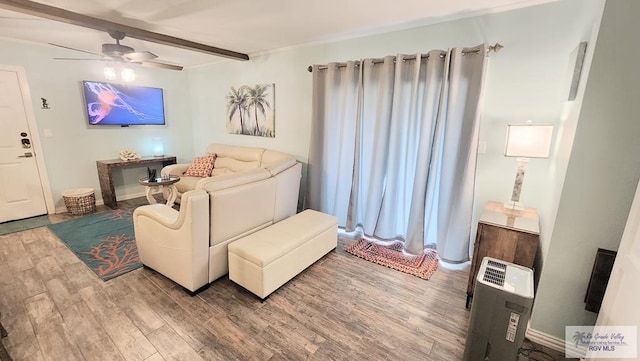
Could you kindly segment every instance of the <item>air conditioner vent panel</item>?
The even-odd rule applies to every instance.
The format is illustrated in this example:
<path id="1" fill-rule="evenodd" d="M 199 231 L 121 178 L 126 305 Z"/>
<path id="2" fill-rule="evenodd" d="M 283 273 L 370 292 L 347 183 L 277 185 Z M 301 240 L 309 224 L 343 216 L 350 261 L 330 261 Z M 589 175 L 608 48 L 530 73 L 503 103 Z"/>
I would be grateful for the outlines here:
<path id="1" fill-rule="evenodd" d="M 487 265 L 493 267 L 501 269 L 505 271 L 506 271 L 507 266 L 506 264 L 501 262 L 497 262 L 493 260 L 488 260 Z"/>
<path id="2" fill-rule="evenodd" d="M 505 278 L 505 272 L 506 271 L 493 268 L 486 268 L 483 278 L 484 281 L 490 283 L 497 285 L 501 287 L 504 286 Z"/>

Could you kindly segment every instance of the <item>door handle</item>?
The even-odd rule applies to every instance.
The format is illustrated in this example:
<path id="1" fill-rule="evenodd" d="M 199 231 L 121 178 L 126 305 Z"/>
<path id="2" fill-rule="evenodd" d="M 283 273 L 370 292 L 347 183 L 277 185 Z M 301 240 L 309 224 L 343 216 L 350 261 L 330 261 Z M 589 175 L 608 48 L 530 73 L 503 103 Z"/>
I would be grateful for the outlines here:
<path id="1" fill-rule="evenodd" d="M 33 157 L 33 154 L 31 152 L 27 152 L 25 153 L 23 153 L 25 154 L 17 157 L 19 158 L 28 158 Z"/>

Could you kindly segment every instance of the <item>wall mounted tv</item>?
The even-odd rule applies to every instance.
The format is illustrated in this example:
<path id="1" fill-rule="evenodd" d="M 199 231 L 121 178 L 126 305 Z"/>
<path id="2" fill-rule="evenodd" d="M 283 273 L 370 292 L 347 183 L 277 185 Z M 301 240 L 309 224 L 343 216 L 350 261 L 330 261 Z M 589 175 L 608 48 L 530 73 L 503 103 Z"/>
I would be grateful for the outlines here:
<path id="1" fill-rule="evenodd" d="M 116 125 L 120 126 L 139 125 L 164 125 L 165 121 L 163 97 L 163 90 L 159 88 L 126 85 L 92 81 L 83 81 L 85 105 L 89 124 L 94 125 Z"/>

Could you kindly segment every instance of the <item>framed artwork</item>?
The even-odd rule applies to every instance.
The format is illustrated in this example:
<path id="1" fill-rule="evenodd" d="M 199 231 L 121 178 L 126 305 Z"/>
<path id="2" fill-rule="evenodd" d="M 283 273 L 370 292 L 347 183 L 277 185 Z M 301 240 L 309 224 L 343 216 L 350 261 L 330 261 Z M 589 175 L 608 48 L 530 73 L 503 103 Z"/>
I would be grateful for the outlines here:
<path id="1" fill-rule="evenodd" d="M 227 96 L 227 132 L 230 134 L 238 134 L 267 137 L 275 137 L 275 84 L 259 84 L 251 86 L 245 85 L 238 87 L 231 87 Z"/>
<path id="2" fill-rule="evenodd" d="M 582 71 L 587 47 L 587 42 L 581 42 L 578 47 L 571 55 L 572 58 L 575 57 L 575 61 L 569 93 L 568 100 L 571 101 L 575 100 Z"/>

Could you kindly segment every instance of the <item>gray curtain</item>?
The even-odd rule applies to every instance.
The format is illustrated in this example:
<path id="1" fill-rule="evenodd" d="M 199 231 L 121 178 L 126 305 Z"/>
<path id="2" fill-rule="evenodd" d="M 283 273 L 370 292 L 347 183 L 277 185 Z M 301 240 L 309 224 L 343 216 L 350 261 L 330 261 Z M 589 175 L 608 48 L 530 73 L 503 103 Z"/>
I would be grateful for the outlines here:
<path id="1" fill-rule="evenodd" d="M 441 259 L 452 262 L 467 261 L 473 202 L 473 190 L 475 173 L 479 107 L 486 61 L 486 47 L 481 45 L 476 53 L 463 53 L 462 49 L 417 54 L 410 59 L 403 55 L 384 58 L 381 63 L 366 58 L 358 65 L 351 61 L 345 68 L 331 63 L 326 70 L 313 69 L 313 95 L 312 140 L 310 148 L 307 207 L 336 215 L 348 231 L 360 226 L 365 234 L 384 239 L 400 239 L 405 241 L 405 249 L 412 253 L 422 253 L 425 246 L 436 246 Z"/>

